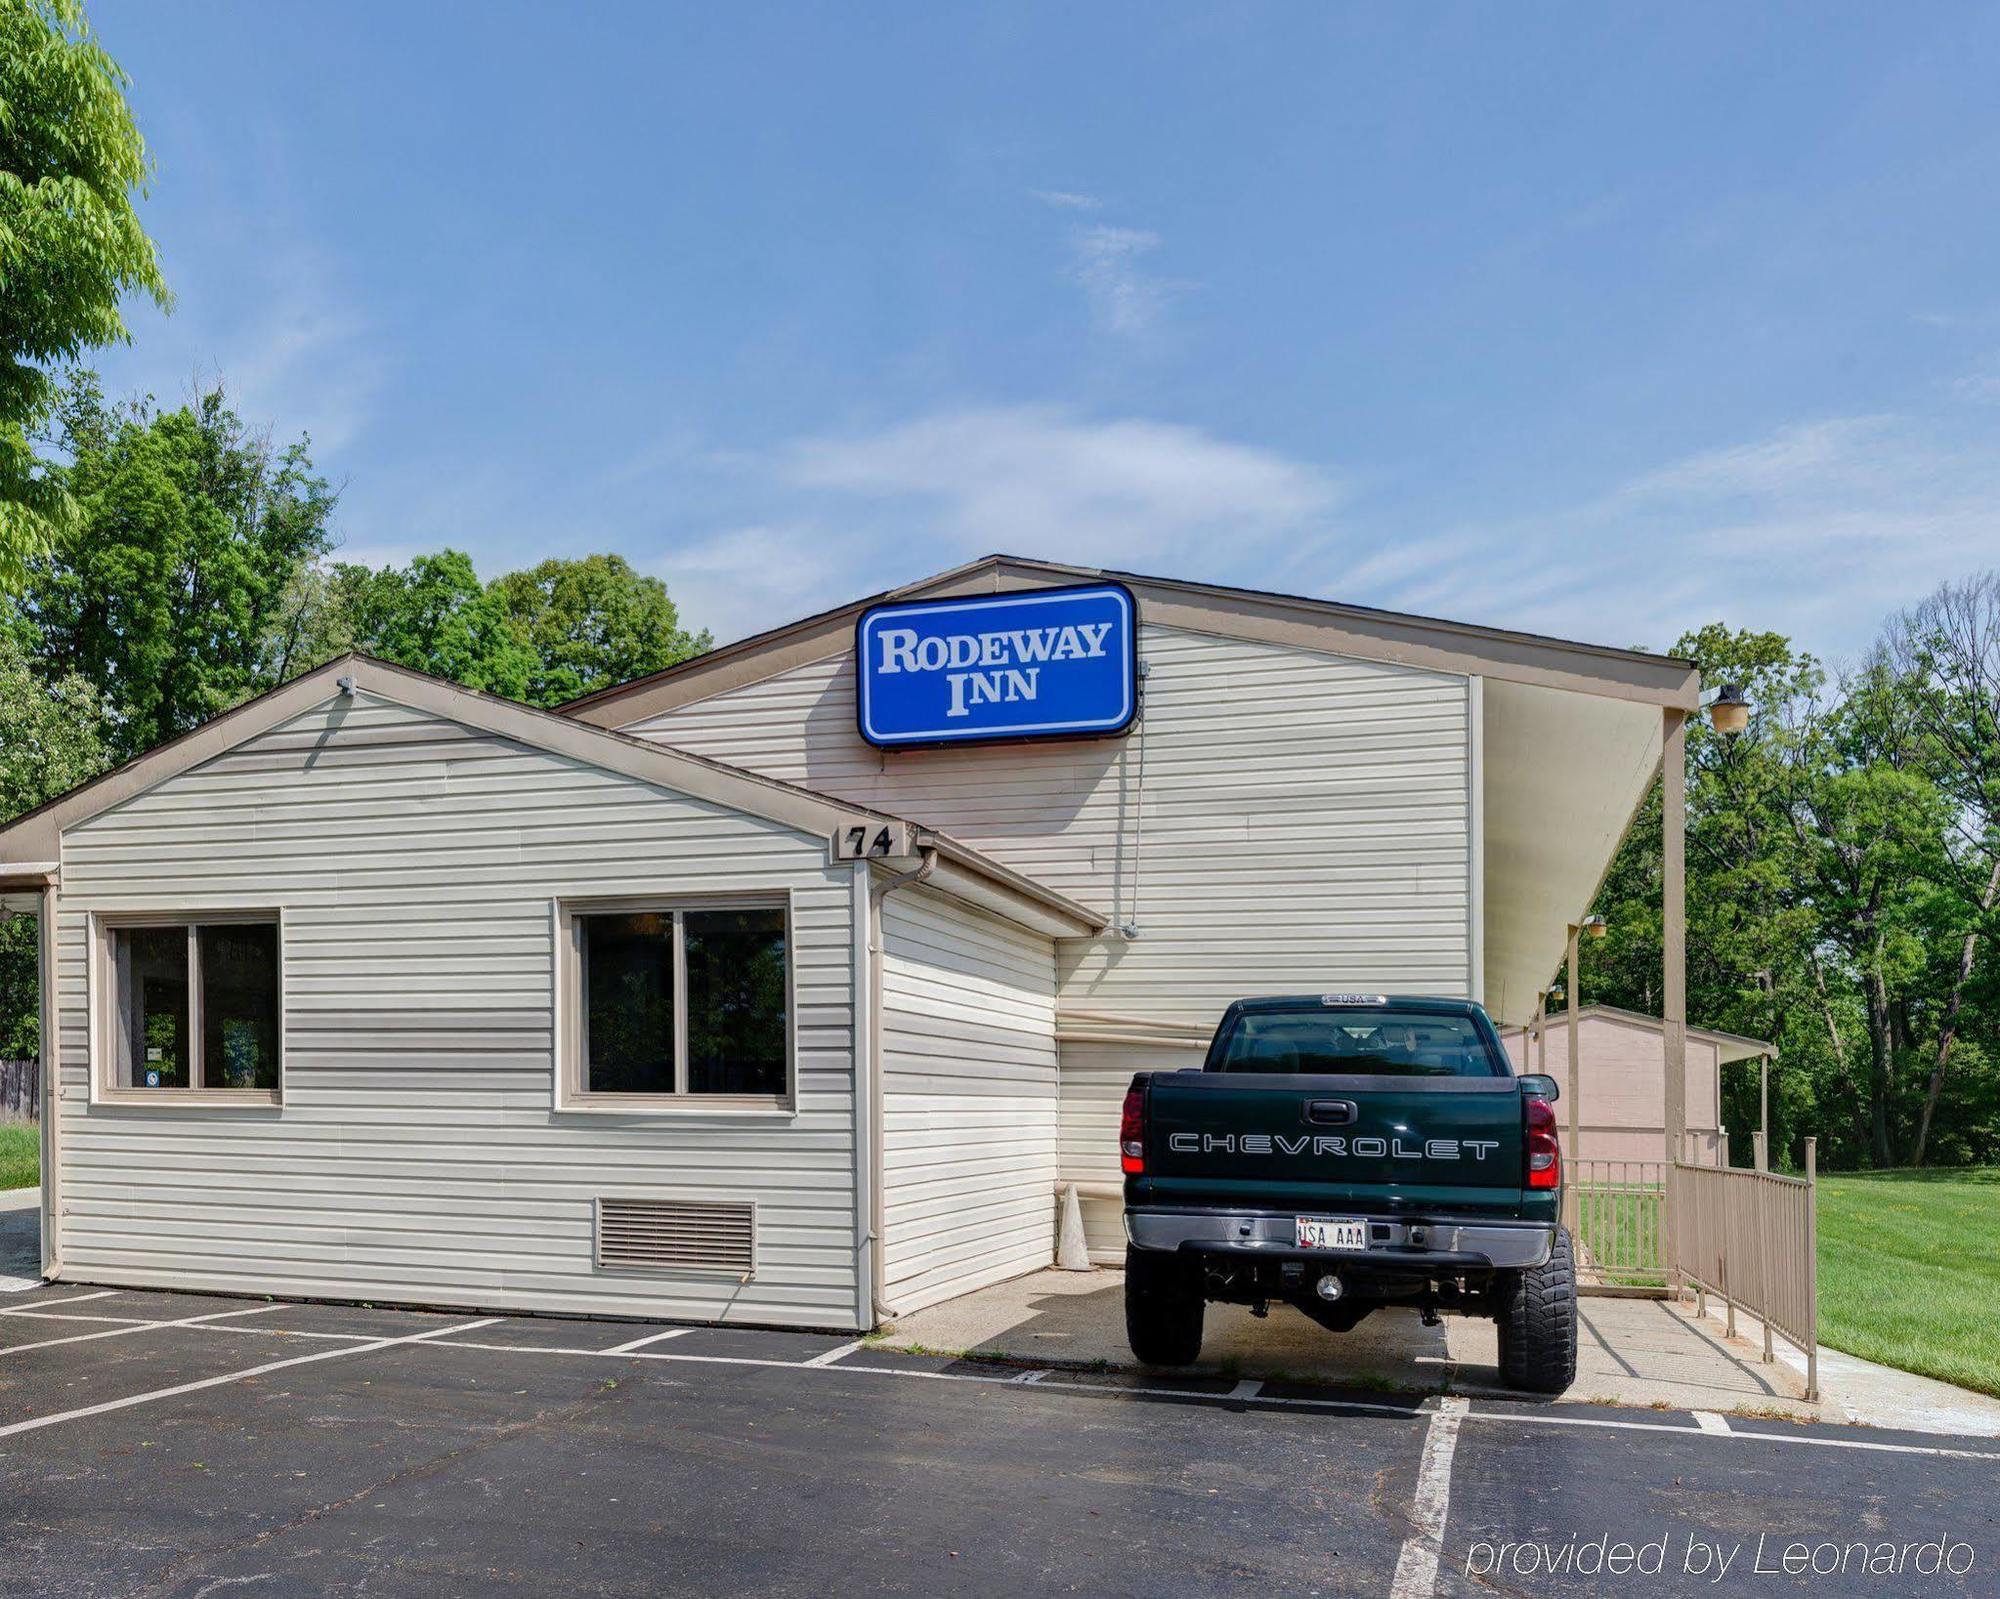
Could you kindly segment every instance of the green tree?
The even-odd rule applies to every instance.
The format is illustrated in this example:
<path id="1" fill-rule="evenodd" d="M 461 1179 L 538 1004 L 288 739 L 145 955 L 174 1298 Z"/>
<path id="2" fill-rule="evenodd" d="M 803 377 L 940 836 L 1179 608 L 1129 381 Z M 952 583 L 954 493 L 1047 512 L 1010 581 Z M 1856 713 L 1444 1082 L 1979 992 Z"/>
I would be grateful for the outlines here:
<path id="1" fill-rule="evenodd" d="M 1963 581 L 1943 584 L 1919 605 L 1892 619 L 1885 633 L 1884 654 L 1894 662 L 1910 694 L 1913 718 L 1934 752 L 1938 782 L 1959 809 L 1959 837 L 1948 857 L 1957 869 L 1950 878 L 1965 915 L 1911 1153 L 1911 1165 L 1925 1165 L 1931 1129 L 1965 1020 L 1964 1007 L 1982 942 L 2000 928 L 2000 726 L 2000 573 L 1989 571 Z"/>
<path id="2" fill-rule="evenodd" d="M 468 554 L 450 549 L 419 557 L 406 566 L 373 569 L 348 562 L 334 566 L 323 602 L 330 617 L 321 634 L 337 648 L 352 648 L 486 692 L 520 700 L 525 694 L 536 668 L 532 650 L 497 593 L 481 583 Z"/>
<path id="3" fill-rule="evenodd" d="M 313 468 L 305 439 L 280 449 L 246 428 L 217 386 L 172 411 L 145 402 L 107 407 L 93 378 L 74 380 L 61 405 L 61 439 L 71 460 L 63 475 L 80 513 L 78 524 L 33 564 L 17 617 L 46 679 L 76 673 L 101 689 L 112 707 L 111 751 L 121 760 L 171 738 L 281 680 L 292 667 L 278 649 L 301 574 L 328 550 L 335 495 Z"/>
<path id="4" fill-rule="evenodd" d="M 506 697 L 549 707 L 672 664 L 710 647 L 709 635 L 685 631 L 664 582 L 637 573 L 616 554 L 549 560 L 483 585 L 466 553 L 448 549 L 398 567 L 375 568 L 340 562 L 308 574 L 285 637 L 285 652 L 303 667 L 350 648 Z"/>
<path id="5" fill-rule="evenodd" d="M 636 573 L 621 556 L 597 553 L 579 559 L 549 559 L 526 571 L 513 572 L 496 579 L 491 589 L 534 657 L 524 697 L 538 705 L 555 706 L 609 686 L 649 674 L 709 649 L 711 636 L 684 631 L 666 586 L 660 579 Z"/>
<path id="6" fill-rule="evenodd" d="M 78 0 L 7 0 L 0 7 L 0 594 L 19 589 L 29 562 L 77 524 L 61 473 L 37 457 L 32 443 L 51 413 L 57 392 L 49 369 L 128 335 L 118 306 L 127 292 L 144 292 L 164 307 L 168 298 L 154 245 L 141 227 L 133 205 L 148 172 L 148 157 L 124 97 L 127 78 L 92 36 Z"/>
<path id="7" fill-rule="evenodd" d="M 1681 638 L 1674 650 L 1698 661 L 1707 682 L 1742 682 L 1756 710 L 1742 737 L 1719 737 L 1703 721 L 1690 724 L 1688 800 L 1688 1001 L 1691 1020 L 1773 1040 L 1780 1050 L 1772 1110 L 1774 1158 L 1796 1150 L 1800 1134 L 1818 1133 L 1827 1165 L 1891 1164 L 1916 1142 L 1933 1066 L 1955 1027 L 1958 1096 L 1941 1104 L 1938 1125 L 1954 1158 L 1993 1152 L 1995 1019 L 1963 956 L 1987 877 L 1963 841 L 1969 809 L 1949 781 L 1953 764 L 1926 717 L 1924 680 L 1891 651 L 1879 651 L 1836 685 L 1779 635 L 1708 628 Z M 1613 865 L 1597 903 L 1612 931 L 1584 963 L 1585 996 L 1658 1012 L 1659 936 L 1659 795 L 1656 787 Z M 1755 1075 L 1725 1072 L 1724 1123 L 1737 1133 L 1756 1124 Z"/>
<path id="8" fill-rule="evenodd" d="M 1804 729 L 1794 749 L 1786 802 L 1796 847 L 1791 857 L 1795 893 L 1816 912 L 1821 937 L 1859 993 L 1867 1026 L 1866 1135 L 1869 1160 L 1877 1167 L 1891 1166 L 1900 1143 L 1901 1062 L 1910 1030 L 1910 1002 L 1936 932 L 1930 893 L 1947 873 L 1944 839 L 1951 824 L 1950 804 L 1932 780 L 1913 718 L 1908 684 L 1878 655 L 1847 683 L 1840 703 Z"/>
<path id="9" fill-rule="evenodd" d="M 0 822 L 5 822 L 88 780 L 106 766 L 103 701 L 89 683 L 74 674 L 48 684 L 38 677 L 18 640 L 0 631 Z M 37 944 L 33 918 L 0 921 L 0 1058 L 34 1057 L 39 1047 Z"/>
<path id="10" fill-rule="evenodd" d="M 1707 683 L 1740 683 L 1754 706 L 1750 727 L 1742 736 L 1724 738 L 1697 717 L 1688 726 L 1686 938 L 1688 1014 L 1695 1022 L 1773 1040 L 1786 1064 L 1772 1107 L 1773 1154 L 1791 1147 L 1796 1133 L 1816 1130 L 1814 1112 L 1824 1075 L 1838 1071 L 1805 954 L 1817 937 L 1817 916 L 1792 893 L 1794 837 L 1784 811 L 1791 737 L 1816 703 L 1825 681 L 1819 663 L 1780 634 L 1711 625 L 1677 639 L 1671 652 L 1696 661 Z M 1607 938 L 1585 950 L 1581 996 L 1658 1015 L 1662 961 L 1660 788 L 1653 786 L 1609 871 L 1595 906 L 1609 922 Z M 1725 1073 L 1725 1122 L 1747 1154 L 1743 1131 L 1756 1125 L 1754 1074 Z"/>

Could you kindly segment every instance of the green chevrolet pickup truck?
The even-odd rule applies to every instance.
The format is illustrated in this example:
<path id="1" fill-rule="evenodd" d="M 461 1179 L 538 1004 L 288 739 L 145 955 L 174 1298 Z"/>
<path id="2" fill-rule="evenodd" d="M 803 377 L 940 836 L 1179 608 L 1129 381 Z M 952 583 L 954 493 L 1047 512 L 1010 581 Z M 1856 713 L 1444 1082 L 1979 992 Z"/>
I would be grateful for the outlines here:
<path id="1" fill-rule="evenodd" d="M 1560 1225 L 1562 1176 L 1550 1078 L 1515 1075 L 1484 1009 L 1464 1000 L 1332 994 L 1238 1000 L 1226 1009 L 1200 1070 L 1138 1073 L 1124 1101 L 1120 1135 L 1127 1241 L 1125 1303 L 1129 1345 L 1142 1362 L 1185 1365 L 1198 1357 L 1206 1303 L 1246 1304 L 1262 1316 L 1272 1301 L 1288 1302 L 1331 1331 L 1347 1331 L 1378 1307 L 1414 1306 L 1432 1326 L 1443 1311 L 1495 1319 L 1501 1368 L 1510 1386 L 1556 1394 L 1575 1379 L 1577 1313 L 1571 1238 Z"/>

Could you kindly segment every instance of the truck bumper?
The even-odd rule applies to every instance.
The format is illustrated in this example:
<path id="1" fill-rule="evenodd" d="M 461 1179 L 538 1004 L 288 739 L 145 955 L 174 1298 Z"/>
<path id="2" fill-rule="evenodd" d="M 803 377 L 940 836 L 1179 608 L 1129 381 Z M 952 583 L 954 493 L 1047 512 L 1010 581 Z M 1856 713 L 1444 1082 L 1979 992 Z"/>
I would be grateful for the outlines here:
<path id="1" fill-rule="evenodd" d="M 1553 1246 L 1555 1224 L 1442 1216 L 1421 1218 L 1369 1218 L 1369 1243 L 1366 1251 L 1301 1250 L 1296 1243 L 1296 1212 L 1145 1209 L 1125 1212 L 1126 1236 L 1134 1248 L 1154 1251 L 1315 1262 L 1331 1270 L 1370 1269 L 1447 1272 L 1526 1269 L 1546 1264 Z"/>

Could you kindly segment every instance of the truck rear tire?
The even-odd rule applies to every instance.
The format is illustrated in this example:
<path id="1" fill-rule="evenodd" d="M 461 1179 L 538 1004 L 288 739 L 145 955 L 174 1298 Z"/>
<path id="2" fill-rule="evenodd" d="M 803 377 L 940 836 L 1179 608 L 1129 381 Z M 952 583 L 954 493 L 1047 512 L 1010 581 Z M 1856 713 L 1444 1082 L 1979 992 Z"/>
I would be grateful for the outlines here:
<path id="1" fill-rule="evenodd" d="M 1124 1299 L 1128 1344 L 1139 1361 L 1147 1365 L 1179 1366 L 1192 1364 L 1198 1357 L 1202 1340 L 1204 1309 L 1199 1273 L 1193 1264 L 1175 1254 L 1127 1248 Z"/>
<path id="2" fill-rule="evenodd" d="M 1577 1290 L 1570 1234 L 1558 1228 L 1548 1261 L 1544 1265 L 1515 1273 L 1500 1285 L 1497 1315 L 1500 1371 L 1508 1386 L 1545 1394 L 1559 1394 L 1575 1382 L 1577 1353 Z"/>

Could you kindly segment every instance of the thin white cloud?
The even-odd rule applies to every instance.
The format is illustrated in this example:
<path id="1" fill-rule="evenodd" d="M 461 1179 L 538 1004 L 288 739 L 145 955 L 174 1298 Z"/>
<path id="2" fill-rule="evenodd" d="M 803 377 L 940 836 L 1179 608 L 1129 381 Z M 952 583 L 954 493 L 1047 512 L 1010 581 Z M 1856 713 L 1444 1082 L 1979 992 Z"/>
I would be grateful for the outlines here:
<path id="1" fill-rule="evenodd" d="M 1281 583 L 1325 543 L 1344 493 L 1335 476 L 1264 449 L 1227 440 L 1193 427 L 1138 418 L 1092 419 L 1058 407 L 1021 406 L 948 411 L 868 431 L 805 438 L 779 450 L 746 475 L 745 490 L 782 505 L 784 513 L 701 538 L 654 564 L 686 602 L 686 615 L 724 640 L 996 550 L 1087 564 L 1199 575 L 1222 581 Z"/>
<path id="2" fill-rule="evenodd" d="M 1072 237 L 1076 277 L 1089 296 L 1094 320 L 1100 328 L 1127 336 L 1151 329 L 1180 286 L 1145 272 L 1140 262 L 1160 246 L 1160 236 L 1148 230 L 1098 224 L 1078 230 Z"/>
<path id="3" fill-rule="evenodd" d="M 1983 369 L 1962 375 L 1951 384 L 1952 392 L 1960 399 L 1971 403 L 1985 405 L 2000 404 L 2000 358 L 1994 358 Z"/>
<path id="4" fill-rule="evenodd" d="M 1086 193 L 1061 190 L 1037 189 L 1029 191 L 1031 197 L 1056 210 L 1091 212 L 1101 208 L 1102 202 L 1096 197 Z"/>
<path id="5" fill-rule="evenodd" d="M 1283 590 L 1608 644 L 1660 647 L 1709 620 L 1781 630 L 1834 657 L 1864 648 L 1885 615 L 1949 577 L 2000 564 L 2000 455 L 1982 438 L 1944 438 L 1904 418 L 1876 415 L 1809 419 L 1756 438 L 1671 458 L 1585 499 L 1537 511 L 1407 533 L 1375 522 L 1335 470 L 1193 427 L 1138 417 L 1092 418 L 1055 406 L 952 410 L 866 431 L 808 437 L 737 468 L 745 501 L 768 508 L 658 561 L 693 622 L 732 638 L 995 551 Z"/>
<path id="6" fill-rule="evenodd" d="M 1874 472 L 1872 446 L 1889 436 L 1896 424 L 1892 417 L 1871 415 L 1817 420 L 1788 426 L 1757 440 L 1696 452 L 1631 480 L 1614 495 L 1611 503 L 1622 506 L 1820 492 Z"/>
<path id="7" fill-rule="evenodd" d="M 1345 597 L 1612 644 L 1667 645 L 1681 633 L 1711 620 L 1784 631 L 1819 652 L 1839 657 L 1862 649 L 1887 614 L 1948 578 L 2000 564 L 2000 460 L 1986 439 L 1946 437 L 1899 416 L 1820 418 L 1777 429 L 1762 438 L 1689 454 L 1632 477 L 1598 497 L 1531 516 L 1465 525 L 1406 547 L 1405 571 L 1385 575 L 1380 592 Z"/>

